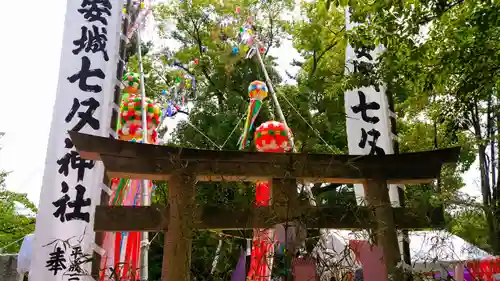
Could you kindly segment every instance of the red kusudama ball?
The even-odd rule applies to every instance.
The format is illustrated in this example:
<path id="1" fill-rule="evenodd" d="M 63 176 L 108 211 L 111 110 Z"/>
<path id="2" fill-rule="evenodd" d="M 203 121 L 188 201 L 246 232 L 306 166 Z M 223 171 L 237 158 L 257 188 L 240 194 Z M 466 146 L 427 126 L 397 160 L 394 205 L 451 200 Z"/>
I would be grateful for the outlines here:
<path id="1" fill-rule="evenodd" d="M 292 134 L 291 129 L 286 130 L 286 126 L 282 123 L 274 121 L 267 121 L 259 126 L 256 130 L 254 136 L 254 142 L 257 150 L 261 152 L 287 152 L 291 150 L 291 147 L 288 136 Z"/>

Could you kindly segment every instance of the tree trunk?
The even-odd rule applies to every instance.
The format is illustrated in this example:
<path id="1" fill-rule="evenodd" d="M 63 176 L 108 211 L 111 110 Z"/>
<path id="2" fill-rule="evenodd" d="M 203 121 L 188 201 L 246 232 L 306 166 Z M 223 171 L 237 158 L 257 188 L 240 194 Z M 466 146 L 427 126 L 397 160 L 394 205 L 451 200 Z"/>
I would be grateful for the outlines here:
<path id="1" fill-rule="evenodd" d="M 478 151 L 481 186 L 481 190 L 486 219 L 488 226 L 488 230 L 489 242 L 492 248 L 493 254 L 500 254 L 500 244 L 497 240 L 497 224 L 494 215 L 494 211 L 492 203 L 492 198 L 490 180 L 490 172 L 491 164 L 489 168 L 486 152 L 488 141 L 485 145 L 485 139 L 483 138 L 481 126 L 481 118 L 478 107 L 478 102 L 474 100 L 471 112 L 472 119 L 472 123 L 476 140 L 478 143 Z M 492 116 L 488 114 L 486 122 L 487 127 L 486 130 L 486 136 L 489 136 Z"/>
<path id="2" fill-rule="evenodd" d="M 486 150 L 486 146 L 480 144 L 478 151 L 479 160 L 479 164 L 481 179 L 481 188 L 483 203 L 485 207 L 485 214 L 488 226 L 489 234 L 489 241 L 492 248 L 494 254 L 500 254 L 500 245 L 497 240 L 497 233 L 496 220 L 493 214 L 494 214 L 493 205 L 491 205 L 491 194 L 489 177 L 489 173 L 487 167 Z"/>

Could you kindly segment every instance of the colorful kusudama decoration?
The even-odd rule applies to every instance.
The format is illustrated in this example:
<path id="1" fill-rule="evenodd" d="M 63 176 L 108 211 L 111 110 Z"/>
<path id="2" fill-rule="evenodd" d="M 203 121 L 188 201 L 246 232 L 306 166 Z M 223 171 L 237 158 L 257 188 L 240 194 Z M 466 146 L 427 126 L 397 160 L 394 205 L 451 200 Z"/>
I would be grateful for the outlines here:
<path id="1" fill-rule="evenodd" d="M 122 82 L 125 87 L 123 91 L 125 93 L 130 95 L 132 94 L 136 94 L 139 92 L 140 88 L 140 78 L 139 74 L 131 72 L 128 72 L 123 75 Z"/>
<path id="2" fill-rule="evenodd" d="M 239 149 L 244 149 L 247 143 L 248 135 L 252 129 L 254 123 L 262 106 L 263 99 L 267 97 L 268 93 L 268 90 L 265 82 L 260 81 L 256 80 L 258 81 L 254 81 L 249 85 L 248 92 L 250 98 L 250 102 L 247 113 L 247 117 L 243 131 L 242 135 L 239 141 Z"/>
<path id="3" fill-rule="evenodd" d="M 273 121 L 269 121 L 262 124 L 256 129 L 254 139 L 255 144 L 256 148 L 259 152 L 287 152 L 291 151 L 291 146 L 289 140 L 289 135 L 291 135 L 291 131 L 288 127 L 288 131 L 283 123 Z"/>
<path id="4" fill-rule="evenodd" d="M 142 98 L 136 95 L 132 95 L 127 98 L 123 99 L 120 109 L 120 127 L 118 132 L 120 139 L 128 141 L 142 141 L 143 128 L 142 127 Z M 159 105 L 149 98 L 146 98 L 147 127 L 148 133 L 148 143 L 156 143 L 157 141 L 158 135 L 156 130 L 160 123 L 161 110 Z"/>
<path id="5" fill-rule="evenodd" d="M 271 274 L 271 267 L 267 262 L 272 259 L 274 247 L 273 242 L 273 229 L 255 229 L 254 232 L 253 244 L 250 267 L 247 280 L 252 281 L 266 281 L 270 280 Z M 256 149 L 260 152 L 280 152 L 282 153 L 291 151 L 291 146 L 288 138 L 292 136 L 291 130 L 282 123 L 274 121 L 269 121 L 260 125 L 256 130 L 254 136 L 254 141 Z M 256 206 L 269 206 L 271 197 L 270 190 L 270 186 L 269 182 L 256 182 Z"/>
<path id="6" fill-rule="evenodd" d="M 112 233 L 106 232 L 104 238 L 103 248 L 106 252 L 101 260 L 101 268 L 105 269 L 101 274 L 99 281 L 126 280 L 140 280 L 140 232 L 120 232 Z M 125 86 L 123 92 L 118 129 L 119 139 L 127 141 L 142 142 L 142 102 L 141 98 L 138 94 L 141 86 L 140 79 L 138 74 L 129 72 L 123 76 L 123 82 Z M 119 205 L 136 206 L 140 205 L 143 185 L 141 180 L 133 179 L 123 179 L 113 178 L 111 185 L 112 193 L 110 197 L 109 205 Z M 147 130 L 148 143 L 158 144 L 157 129 L 161 115 L 160 105 L 146 97 Z M 148 181 L 147 188 L 151 191 L 153 187 L 152 181 Z"/>

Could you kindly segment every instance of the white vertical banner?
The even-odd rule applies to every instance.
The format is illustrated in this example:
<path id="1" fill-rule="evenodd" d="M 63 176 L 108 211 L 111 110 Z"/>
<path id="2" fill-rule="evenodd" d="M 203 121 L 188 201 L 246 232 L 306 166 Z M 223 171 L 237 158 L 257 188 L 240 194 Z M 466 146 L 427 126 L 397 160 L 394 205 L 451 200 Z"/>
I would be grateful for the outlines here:
<path id="1" fill-rule="evenodd" d="M 393 154 L 392 136 L 390 128 L 390 113 L 384 85 L 372 85 L 367 83 L 365 86 L 346 91 L 345 96 L 345 102 L 346 120 L 349 154 L 362 155 L 369 154 L 374 155 Z M 346 48 L 346 71 L 348 74 L 357 73 L 368 75 L 379 54 L 384 51 L 383 45 L 375 46 L 366 46 L 354 49 L 349 43 Z M 356 198 L 358 205 L 365 205 L 365 196 L 363 184 L 355 184 L 354 187 Z M 399 206 L 398 188 L 397 185 L 389 185 L 389 195 L 393 206 Z M 351 22 L 349 8 L 345 8 L 346 30 L 350 30 L 360 24 Z"/>
<path id="2" fill-rule="evenodd" d="M 81 159 L 67 133 L 71 130 L 94 135 L 109 136 L 109 127 L 111 115 L 111 104 L 116 78 L 117 52 L 118 54 L 122 4 L 122 0 L 68 0 L 66 14 L 57 91 L 49 137 L 45 168 L 36 225 L 33 248 L 33 258 L 30 269 L 29 280 L 58 281 L 71 281 L 94 280 L 90 275 L 94 241 L 93 225 L 95 206 L 100 203 L 101 185 L 104 168 L 101 163 Z"/>

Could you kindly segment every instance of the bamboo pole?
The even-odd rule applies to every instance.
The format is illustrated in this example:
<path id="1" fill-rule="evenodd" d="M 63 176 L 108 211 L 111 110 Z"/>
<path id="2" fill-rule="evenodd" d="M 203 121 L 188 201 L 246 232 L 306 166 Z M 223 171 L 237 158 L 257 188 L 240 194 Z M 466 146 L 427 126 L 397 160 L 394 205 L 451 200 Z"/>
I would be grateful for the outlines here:
<path id="1" fill-rule="evenodd" d="M 141 90 L 142 112 L 142 142 L 146 144 L 148 141 L 147 112 L 146 95 L 145 91 L 144 74 L 142 54 L 141 44 L 140 25 L 137 30 L 137 50 L 139 66 L 140 80 Z M 140 274 L 141 280 L 148 280 L 148 261 L 149 239 L 149 234 L 147 231 L 141 233 L 140 263 Z M 142 180 L 142 191 L 141 206 L 150 206 L 151 204 L 150 196 L 149 191 L 149 185 L 148 180 Z"/>

